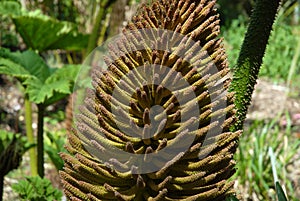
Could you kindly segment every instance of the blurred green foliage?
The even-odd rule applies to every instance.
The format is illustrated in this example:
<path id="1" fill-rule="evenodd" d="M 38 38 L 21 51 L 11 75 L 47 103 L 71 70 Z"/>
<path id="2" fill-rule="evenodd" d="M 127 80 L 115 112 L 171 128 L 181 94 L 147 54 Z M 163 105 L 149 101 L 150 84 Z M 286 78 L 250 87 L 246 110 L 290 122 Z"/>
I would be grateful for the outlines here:
<path id="1" fill-rule="evenodd" d="M 12 187 L 15 192 L 17 192 L 21 200 L 28 201 L 50 201 L 54 200 L 58 201 L 61 200 L 62 194 L 63 193 L 59 190 L 54 188 L 51 183 L 48 179 L 44 178 L 43 179 L 37 176 L 35 177 L 28 177 L 24 180 L 19 181 L 17 184 L 13 184 Z"/>
<path id="2" fill-rule="evenodd" d="M 230 22 L 235 19 L 236 19 L 241 16 L 245 17 L 249 17 L 251 13 L 251 11 L 254 5 L 255 1 L 256 0 L 230 0 L 232 1 L 224 0 L 218 0 L 217 2 L 219 6 L 220 16 L 221 20 L 221 24 L 226 25 L 231 24 L 228 22 Z"/>
<path id="3" fill-rule="evenodd" d="M 49 116 L 45 117 L 45 122 L 47 126 L 45 126 L 45 132 L 47 137 L 45 138 L 44 143 L 45 151 L 56 168 L 58 170 L 62 170 L 64 163 L 62 159 L 59 154 L 63 152 L 67 152 L 65 148 L 66 139 L 65 134 L 67 132 L 65 128 L 57 128 L 57 125 L 61 123 L 65 120 L 66 116 L 64 112 L 62 111 L 56 111 L 58 112 L 54 112 Z"/>
<path id="4" fill-rule="evenodd" d="M 294 201 L 298 200 L 295 196 L 292 184 L 287 175 L 286 165 L 290 163 L 292 159 L 297 152 L 300 146 L 300 140 L 291 140 L 292 132 L 292 127 L 290 119 L 287 120 L 287 125 L 285 129 L 280 128 L 278 124 L 278 119 L 274 119 L 268 122 L 255 120 L 243 134 L 240 139 L 238 151 L 236 155 L 237 165 L 237 171 L 236 175 L 240 186 L 246 190 L 243 194 L 247 193 L 250 198 L 251 199 L 254 194 L 260 200 L 272 201 L 276 199 L 276 189 L 274 184 L 272 168 L 270 158 L 268 154 L 268 147 L 272 148 L 277 159 L 276 162 L 276 167 L 279 180 L 287 189 L 289 200 Z"/>
<path id="5" fill-rule="evenodd" d="M 72 22 L 77 22 L 79 15 L 79 11 L 77 6 L 75 6 L 76 1 L 72 0 L 61 0 L 57 1 L 49 0 L 41 0 L 43 1 L 35 0 L 31 0 L 27 1 L 27 8 L 30 10 L 34 10 L 38 9 L 42 10 L 43 13 L 47 15 L 57 19 Z"/>
<path id="6" fill-rule="evenodd" d="M 267 46 L 263 64 L 260 71 L 260 76 L 264 76 L 280 82 L 286 81 L 288 76 L 291 64 L 295 53 L 296 45 L 298 43 L 297 30 L 300 31 L 300 26 L 292 26 L 284 23 L 276 22 L 274 28 L 268 43 L 272 45 Z M 223 29 L 221 33 L 225 39 L 226 51 L 228 55 L 228 59 L 231 67 L 235 64 L 238 57 L 239 52 L 247 26 L 246 20 L 243 18 L 238 18 L 240 19 L 233 20 L 231 24 L 228 28 L 223 27 Z M 297 68 L 296 74 L 300 72 L 300 64 L 299 62 Z"/>
<path id="7" fill-rule="evenodd" d="M 81 65 L 66 65 L 61 68 L 53 68 L 49 67 L 41 57 L 33 51 L 29 50 L 22 52 L 10 52 L 8 49 L 0 48 L 0 73 L 12 76 L 17 78 L 25 88 L 25 94 L 29 96 L 29 100 L 37 104 L 43 104 L 46 106 L 50 105 L 65 97 L 72 92 L 74 81 L 80 69 Z"/>

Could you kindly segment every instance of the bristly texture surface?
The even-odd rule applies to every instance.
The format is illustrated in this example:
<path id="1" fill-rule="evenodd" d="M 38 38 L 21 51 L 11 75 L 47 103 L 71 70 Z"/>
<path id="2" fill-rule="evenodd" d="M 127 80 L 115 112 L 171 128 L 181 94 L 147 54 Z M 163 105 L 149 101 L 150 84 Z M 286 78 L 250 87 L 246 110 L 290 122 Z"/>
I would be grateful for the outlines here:
<path id="1" fill-rule="evenodd" d="M 233 93 L 226 93 L 230 80 L 226 78 L 228 71 L 228 65 L 221 39 L 217 38 L 219 31 L 219 20 L 215 8 L 215 0 L 155 0 L 151 5 L 142 7 L 129 25 L 124 29 L 125 37 L 127 32 L 145 28 L 153 30 L 160 29 L 172 31 L 187 36 L 182 38 L 168 38 L 172 48 L 167 51 L 148 47 L 144 44 L 139 43 L 141 35 L 129 36 L 115 44 L 118 48 L 112 48 L 106 61 L 108 68 L 105 72 L 95 71 L 92 78 L 93 90 L 90 90 L 83 106 L 79 108 L 80 112 L 77 116 L 75 128 L 68 136 L 68 143 L 66 147 L 70 154 L 60 154 L 65 162 L 64 170 L 60 172 L 65 194 L 69 200 L 212 200 L 225 200 L 226 196 L 233 194 L 233 182 L 227 181 L 235 173 L 233 155 L 236 151 L 237 143 L 240 132 L 231 133 L 229 128 L 234 122 Z M 181 117 L 191 112 L 192 105 L 191 101 L 187 101 L 185 107 L 181 105 L 172 91 L 159 84 L 147 84 L 147 69 L 154 65 L 159 66 L 166 66 L 177 73 L 154 74 L 154 80 L 159 83 L 170 80 L 176 85 L 178 77 L 182 76 L 187 82 L 195 95 L 199 115 L 196 121 L 192 118 L 186 119 Z M 138 167 L 130 165 L 132 161 L 121 161 L 111 151 L 111 146 L 128 153 L 144 155 L 143 163 L 149 166 L 159 167 L 163 160 L 163 167 L 154 172 L 140 173 Z M 193 136 L 193 140 L 185 152 L 180 152 L 171 158 L 167 153 L 161 154 L 162 161 L 152 161 L 150 155 L 158 153 L 167 147 L 177 143 L 179 147 L 181 141 L 189 136 Z M 163 107 L 167 117 L 162 120 L 159 115 L 151 119 L 151 107 L 158 105 Z M 124 76 L 140 66 L 144 68 L 144 73 L 133 73 L 127 83 L 122 80 Z M 152 121 L 156 121 L 158 132 L 149 137 L 149 131 Z M 155 47 L 163 44 L 162 38 L 152 37 L 151 42 Z M 122 86 L 126 89 L 120 99 L 113 96 L 114 90 L 121 91 Z M 132 129 L 136 124 L 142 131 L 129 134 L 123 131 Z M 185 129 L 197 122 L 197 129 L 193 130 Z M 113 109 L 117 110 L 120 118 L 114 114 Z M 125 50 L 126 54 L 117 54 L 121 50 Z M 190 91 L 184 87 L 179 90 L 186 90 L 187 95 Z M 114 103 L 119 103 L 119 107 L 113 108 Z M 208 54 L 210 58 L 204 57 L 204 52 Z M 141 85 L 135 86 L 133 80 Z M 225 108 L 221 103 L 225 101 Z M 191 40 L 196 42 L 191 45 Z M 99 158 L 96 153 L 101 153 Z"/>

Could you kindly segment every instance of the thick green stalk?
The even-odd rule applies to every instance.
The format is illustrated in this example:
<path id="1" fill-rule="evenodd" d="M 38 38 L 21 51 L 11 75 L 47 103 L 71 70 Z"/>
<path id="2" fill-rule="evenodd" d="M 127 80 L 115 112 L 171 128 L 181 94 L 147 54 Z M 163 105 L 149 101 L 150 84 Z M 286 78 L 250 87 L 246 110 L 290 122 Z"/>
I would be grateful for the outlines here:
<path id="1" fill-rule="evenodd" d="M 86 49 L 87 56 L 97 45 L 97 40 L 99 32 L 100 32 L 101 22 L 105 13 L 105 8 L 104 8 L 101 6 L 100 6 L 93 28 L 92 32 L 89 38 L 87 50 Z"/>
<path id="2" fill-rule="evenodd" d="M 280 2 L 280 0 L 257 0 L 254 10 L 250 19 L 250 23 L 243 43 L 241 49 L 236 65 L 234 69 L 234 74 L 232 82 L 230 87 L 230 91 L 235 91 L 235 103 L 237 111 L 237 120 L 236 124 L 232 127 L 233 131 L 240 130 L 243 128 L 243 123 L 245 119 L 248 107 L 250 104 L 252 95 L 263 59 L 263 58 L 268 41 Z"/>
<path id="3" fill-rule="evenodd" d="M 27 139 L 30 144 L 34 144 L 35 142 L 32 126 L 32 110 L 31 103 L 26 95 L 25 100 L 25 117 L 26 131 Z M 29 149 L 30 164 L 31 172 L 32 177 L 37 175 L 37 158 L 36 149 L 37 148 L 33 147 Z"/>
<path id="4" fill-rule="evenodd" d="M 109 25 L 109 21 L 110 17 L 109 18 L 107 14 L 106 17 L 100 32 L 97 43 L 100 44 L 102 44 L 104 41 L 106 32 Z M 110 7 L 107 9 L 107 13 L 111 13 L 112 11 L 112 7 Z"/>
<path id="5" fill-rule="evenodd" d="M 96 48 L 99 35 L 101 28 L 102 23 L 101 23 L 107 13 L 107 10 L 111 4 L 112 5 L 115 1 L 116 0 L 107 0 L 101 2 L 100 7 L 98 13 L 94 22 L 94 24 L 92 32 L 89 38 L 88 45 L 86 52 L 86 56 L 87 55 L 95 48 Z"/>
<path id="6" fill-rule="evenodd" d="M 44 148 L 43 135 L 44 117 L 44 112 L 45 108 L 43 104 L 39 104 L 38 107 L 38 122 L 37 141 L 38 159 L 38 173 L 41 178 L 45 177 L 44 176 Z"/>

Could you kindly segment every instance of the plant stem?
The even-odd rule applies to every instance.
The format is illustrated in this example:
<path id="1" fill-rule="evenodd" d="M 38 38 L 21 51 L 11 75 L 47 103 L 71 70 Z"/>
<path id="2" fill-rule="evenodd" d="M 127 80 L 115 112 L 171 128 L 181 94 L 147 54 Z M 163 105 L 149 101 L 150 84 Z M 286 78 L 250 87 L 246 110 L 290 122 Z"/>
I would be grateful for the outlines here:
<path id="1" fill-rule="evenodd" d="M 230 86 L 230 91 L 235 91 L 235 103 L 237 111 L 237 120 L 236 124 L 232 127 L 232 131 L 242 130 L 243 126 L 243 123 L 246 117 L 247 110 L 250 104 L 252 95 L 263 59 L 263 58 L 268 41 L 280 2 L 280 0 L 257 0 L 254 10 L 251 16 L 250 21 L 244 41 L 242 45 L 240 53 L 237 62 L 236 66 L 234 68 L 234 74 L 232 82 Z"/>
<path id="2" fill-rule="evenodd" d="M 72 57 L 70 53 L 70 51 L 67 51 L 66 55 L 68 63 L 69 64 L 74 64 Z"/>
<path id="3" fill-rule="evenodd" d="M 29 97 L 25 96 L 25 117 L 26 131 L 27 139 L 30 144 L 35 144 L 35 143 L 32 126 L 32 110 L 31 103 L 28 98 Z M 33 147 L 29 149 L 30 164 L 31 172 L 32 177 L 37 175 L 37 158 L 36 149 L 37 148 Z"/>
<path id="4" fill-rule="evenodd" d="M 298 62 L 300 55 L 300 37 L 296 37 L 298 38 L 298 44 L 295 52 L 293 58 L 290 68 L 288 76 L 287 81 L 288 88 L 290 88 L 291 84 L 291 81 L 294 74 L 296 70 Z M 298 31 L 297 34 L 299 34 Z"/>
<path id="5" fill-rule="evenodd" d="M 44 117 L 44 111 L 45 109 L 43 104 L 38 104 L 38 128 L 37 135 L 38 141 L 37 139 L 38 157 L 38 173 L 41 178 L 45 177 L 44 176 L 44 148 L 43 135 Z"/>
<path id="6" fill-rule="evenodd" d="M 108 8 L 116 1 L 114 0 L 104 0 L 106 1 L 101 1 L 99 10 L 95 19 L 93 29 L 91 34 L 89 38 L 88 45 L 86 52 L 86 56 L 87 55 L 92 52 L 93 49 L 96 48 L 99 35 L 101 32 L 100 30 L 103 28 L 101 28 L 102 26 L 105 30 L 106 29 L 105 25 L 104 25 L 101 23 L 107 13 Z"/>
<path id="7" fill-rule="evenodd" d="M 105 20 L 103 23 L 103 25 L 100 31 L 99 37 L 98 38 L 98 42 L 96 43 L 101 44 L 104 42 L 106 32 L 109 25 L 110 16 L 109 18 L 108 16 L 110 15 L 106 15 Z M 111 13 L 112 11 L 112 7 L 110 6 L 107 10 L 108 13 Z"/>
<path id="8" fill-rule="evenodd" d="M 105 8 L 102 7 L 102 5 L 99 9 L 93 28 L 92 32 L 89 38 L 88 44 L 86 52 L 86 56 L 87 55 L 97 46 L 97 40 L 99 32 L 100 32 L 101 22 L 103 18 L 105 12 Z"/>

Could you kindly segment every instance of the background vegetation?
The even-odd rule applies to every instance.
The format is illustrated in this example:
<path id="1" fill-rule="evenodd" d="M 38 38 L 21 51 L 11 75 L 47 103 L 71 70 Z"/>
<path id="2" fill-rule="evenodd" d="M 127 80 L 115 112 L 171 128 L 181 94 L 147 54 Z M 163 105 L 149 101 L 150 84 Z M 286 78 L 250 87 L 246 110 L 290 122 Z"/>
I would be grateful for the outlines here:
<path id="1" fill-rule="evenodd" d="M 61 69 L 71 65 L 80 64 L 88 53 L 88 52 L 108 38 L 118 33 L 120 29 L 135 11 L 139 4 L 148 1 L 135 0 L 98 1 L 94 0 L 75 1 L 71 0 L 52 1 L 48 0 L 14 0 L 20 4 L 20 11 L 16 12 L 17 8 L 4 6 L 5 1 L 0 0 L 0 48 L 6 48 L 7 55 L 18 54 L 15 52 L 35 51 L 39 61 L 43 62 L 51 73 L 54 68 Z M 269 152 L 269 148 L 273 149 L 276 156 L 276 167 L 280 182 L 284 187 L 289 199 L 295 201 L 300 199 L 296 192 L 300 185 L 291 181 L 287 167 L 295 160 L 299 160 L 299 139 L 294 135 L 300 131 L 299 125 L 294 123 L 290 114 L 284 111 L 273 119 L 249 120 L 244 133 L 240 140 L 240 146 L 236 158 L 241 162 L 237 164 L 237 188 L 245 200 L 275 200 L 275 189 L 273 181 L 273 174 Z M 46 170 L 46 178 L 51 178 L 52 185 L 56 188 L 49 187 L 49 182 L 32 177 L 24 178 L 23 176 L 29 173 L 28 152 L 24 155 L 21 167 L 9 173 L 5 178 L 24 179 L 19 185 L 14 185 L 14 189 L 21 199 L 39 199 L 45 193 L 40 191 L 36 186 L 44 186 L 49 195 L 57 198 L 63 195 L 57 191 L 62 190 L 58 181 L 53 179 L 57 175 L 56 170 L 62 169 L 62 161 L 57 153 L 64 151 L 63 146 L 65 142 L 66 125 L 68 124 L 65 110 L 68 102 L 67 95 L 72 92 L 65 89 L 63 97 L 53 93 L 56 98 L 37 96 L 26 80 L 17 76 L 15 72 L 10 74 L 19 79 L 20 83 L 8 76 L 0 75 L 1 91 L 12 85 L 23 94 L 20 101 L 21 108 L 12 111 L 5 103 L 6 97 L 0 97 L 0 113 L 1 129 L 25 136 L 28 131 L 25 127 L 24 117 L 26 116 L 24 100 L 29 98 L 33 106 L 31 114 L 33 121 L 32 125 L 37 125 L 38 105 L 42 105 L 44 111 L 42 115 L 44 128 L 40 128 L 44 133 L 45 138 L 43 142 L 45 152 Z M 300 2 L 296 0 L 284 0 L 275 24 L 260 73 L 260 77 L 270 83 L 282 84 L 289 89 L 289 97 L 300 99 L 299 87 L 300 75 L 300 63 L 299 59 L 300 45 Z M 255 1 L 251 0 L 218 0 L 222 23 L 222 34 L 225 40 L 229 63 L 235 64 L 248 23 L 248 19 Z M 27 31 L 22 26 L 29 15 L 36 19 L 43 19 L 45 23 L 62 24 L 64 29 L 69 22 L 77 34 L 71 34 L 81 37 L 82 46 L 69 46 L 70 42 L 66 43 L 58 38 L 54 37 L 53 43 L 46 46 L 45 38 L 40 38 L 23 34 Z M 6 138 L 5 143 L 0 143 L 1 151 L 10 144 L 7 140 L 12 138 Z M 31 148 L 27 143 L 17 145 L 26 147 L 21 151 Z M 33 126 L 34 139 L 37 134 L 37 126 Z M 15 65 L 27 66 L 14 60 Z M 286 119 L 286 124 L 281 124 L 282 117 Z M 34 44 L 43 44 L 43 46 L 35 46 Z M 1 130 L 0 137 L 5 135 Z M 53 80 L 59 80 L 59 75 Z M 24 198 L 24 192 L 29 197 Z M 51 80 L 44 84 L 51 84 Z"/>

